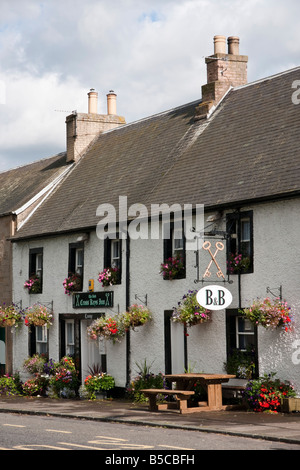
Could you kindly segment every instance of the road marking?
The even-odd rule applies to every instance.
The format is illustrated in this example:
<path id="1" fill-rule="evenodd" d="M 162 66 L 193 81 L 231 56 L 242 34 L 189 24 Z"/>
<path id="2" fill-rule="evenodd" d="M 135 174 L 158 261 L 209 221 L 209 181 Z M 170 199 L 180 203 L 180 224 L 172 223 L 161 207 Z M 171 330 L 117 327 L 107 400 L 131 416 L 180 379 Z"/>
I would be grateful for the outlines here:
<path id="1" fill-rule="evenodd" d="M 171 449 L 186 450 L 194 450 L 196 449 L 189 448 L 185 448 L 173 446 L 168 445 L 164 444 L 166 445 L 159 445 L 159 447 L 166 447 Z"/>
<path id="2" fill-rule="evenodd" d="M 41 445 L 37 444 L 27 444 L 29 445 L 24 445 L 16 446 L 12 447 L 15 449 L 26 450 L 31 450 L 30 447 L 36 448 L 35 447 L 51 449 L 58 450 L 71 450 L 67 448 L 57 447 L 59 446 L 54 446 L 42 444 Z"/>
<path id="3" fill-rule="evenodd" d="M 72 432 L 70 431 L 59 430 L 51 429 L 46 429 L 47 432 L 55 432 L 59 433 L 72 434 Z"/>
<path id="4" fill-rule="evenodd" d="M 72 443 L 62 442 L 58 442 L 58 444 L 71 446 L 76 447 L 85 448 L 85 449 L 102 450 L 114 450 L 116 449 L 99 448 L 93 446 L 89 446 L 83 445 Z"/>
<path id="5" fill-rule="evenodd" d="M 22 428 L 26 427 L 27 426 L 19 425 L 10 424 L 6 423 L 8 424 L 3 424 L 3 426 L 17 427 Z"/>

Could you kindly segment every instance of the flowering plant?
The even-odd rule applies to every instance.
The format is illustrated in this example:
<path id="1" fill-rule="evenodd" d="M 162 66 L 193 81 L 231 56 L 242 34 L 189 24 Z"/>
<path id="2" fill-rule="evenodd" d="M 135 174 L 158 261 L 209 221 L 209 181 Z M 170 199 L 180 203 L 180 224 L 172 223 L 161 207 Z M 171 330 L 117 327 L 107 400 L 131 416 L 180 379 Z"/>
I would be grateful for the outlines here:
<path id="1" fill-rule="evenodd" d="M 99 272 L 98 281 L 102 284 L 103 288 L 105 286 L 109 286 L 117 284 L 119 281 L 120 272 L 118 268 L 117 267 L 113 267 L 111 268 L 105 268 L 100 274 Z"/>
<path id="2" fill-rule="evenodd" d="M 62 358 L 58 364 L 56 364 L 55 371 L 54 375 L 49 379 L 49 385 L 51 386 L 55 396 L 63 396 L 65 393 L 67 396 L 71 393 L 76 393 L 78 386 L 78 373 L 75 367 L 75 363 L 71 357 L 66 356 Z"/>
<path id="3" fill-rule="evenodd" d="M 188 290 L 188 294 L 184 295 L 181 301 L 179 302 L 177 307 L 173 309 L 172 320 L 175 322 L 184 323 L 187 327 L 200 323 L 208 322 L 211 318 L 211 312 L 198 304 L 196 296 L 197 291 Z"/>
<path id="4" fill-rule="evenodd" d="M 290 331 L 292 319 L 291 318 L 291 309 L 286 302 L 279 299 L 271 300 L 270 298 L 266 298 L 263 300 L 258 300 L 254 301 L 252 305 L 248 308 L 246 308 L 241 311 L 252 323 L 263 326 L 265 328 L 275 328 L 283 325 L 284 331 Z"/>
<path id="5" fill-rule="evenodd" d="M 24 284 L 24 288 L 27 288 L 30 294 L 31 293 L 40 293 L 41 291 L 41 281 L 39 277 L 35 274 L 36 275 L 32 275 Z"/>
<path id="6" fill-rule="evenodd" d="M 244 272 L 248 270 L 250 265 L 250 259 L 249 257 L 245 257 L 241 254 L 235 253 L 236 254 L 231 253 L 229 257 L 229 259 L 227 263 L 228 268 L 228 272 L 231 274 L 235 273 Z"/>
<path id="7" fill-rule="evenodd" d="M 121 337 L 125 334 L 125 330 L 123 325 L 121 321 L 116 317 L 111 317 L 107 318 L 103 317 L 99 317 L 91 323 L 91 325 L 87 329 L 87 333 L 90 339 L 95 340 L 98 338 L 102 339 L 110 339 L 114 342 L 118 341 L 119 343 Z"/>
<path id="8" fill-rule="evenodd" d="M 12 305 L 5 307 L 0 307 L 0 326 L 4 327 L 9 326 L 13 326 L 18 327 L 19 323 L 21 323 L 23 319 L 23 315 L 21 311 L 13 304 Z"/>
<path id="9" fill-rule="evenodd" d="M 164 376 L 160 371 L 158 374 L 154 374 L 151 370 L 152 363 L 149 367 L 146 362 L 145 358 L 144 363 L 140 364 L 136 364 L 138 368 L 138 375 L 132 379 L 128 388 L 127 387 L 127 392 L 130 397 L 134 399 L 135 402 L 144 402 L 147 400 L 144 394 L 140 390 L 144 389 L 155 388 L 160 389 L 167 388 L 164 377 Z"/>
<path id="10" fill-rule="evenodd" d="M 184 275 L 185 270 L 184 265 L 183 258 L 180 256 L 173 256 L 175 257 L 170 257 L 166 259 L 164 263 L 161 264 L 160 272 L 165 280 L 171 280 L 179 278 Z"/>
<path id="11" fill-rule="evenodd" d="M 151 312 L 146 306 L 134 304 L 132 305 L 131 305 L 128 311 L 124 313 L 123 314 L 121 320 L 122 321 L 125 328 L 133 328 L 144 324 L 148 321 L 152 319 Z"/>
<path id="12" fill-rule="evenodd" d="M 63 281 L 63 285 L 65 292 L 65 294 L 70 295 L 72 291 L 77 291 L 81 290 L 82 284 L 82 279 L 80 275 L 76 273 L 72 273 Z"/>
<path id="13" fill-rule="evenodd" d="M 282 399 L 296 396 L 296 393 L 292 385 L 287 381 L 283 381 L 274 378 L 275 372 L 270 374 L 265 374 L 264 376 L 254 380 L 250 380 L 246 385 L 243 395 L 248 405 L 253 411 L 258 412 L 268 411 L 277 413 L 280 408 Z"/>
<path id="14" fill-rule="evenodd" d="M 25 325 L 28 326 L 34 325 L 35 326 L 44 326 L 46 325 L 48 327 L 52 325 L 53 318 L 53 314 L 48 310 L 46 306 L 39 304 L 35 304 L 32 306 L 27 308 L 25 312 Z"/>
<path id="15" fill-rule="evenodd" d="M 44 368 L 46 361 L 46 357 L 42 355 L 36 354 L 33 355 L 33 356 L 26 359 L 23 363 L 23 368 L 28 372 L 35 375 L 37 374 L 41 374 L 44 372 Z"/>
<path id="16" fill-rule="evenodd" d="M 115 382 L 113 377 L 105 373 L 100 373 L 93 375 L 89 375 L 85 378 L 84 385 L 90 399 L 95 399 L 96 397 L 95 392 L 102 390 L 106 390 L 106 391 L 111 389 L 115 387 Z"/>

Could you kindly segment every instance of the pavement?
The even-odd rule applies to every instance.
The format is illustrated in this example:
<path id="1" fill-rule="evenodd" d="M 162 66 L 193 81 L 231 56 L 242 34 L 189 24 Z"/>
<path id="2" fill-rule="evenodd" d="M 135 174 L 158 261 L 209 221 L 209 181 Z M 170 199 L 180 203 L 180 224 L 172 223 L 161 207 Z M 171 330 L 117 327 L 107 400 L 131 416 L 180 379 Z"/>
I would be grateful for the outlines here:
<path id="1" fill-rule="evenodd" d="M 147 404 L 137 404 L 125 399 L 84 400 L 56 399 L 37 397 L 6 397 L 0 396 L 0 413 L 13 413 L 42 416 L 53 416 L 67 418 L 99 421 L 124 423 L 133 425 L 166 427 L 210 433 L 214 433 L 248 437 L 258 439 L 296 444 L 300 445 L 300 413 L 280 413 L 272 414 L 255 412 L 243 410 L 205 411 L 187 414 L 180 414 L 175 410 L 167 410 L 155 412 L 150 412 Z"/>

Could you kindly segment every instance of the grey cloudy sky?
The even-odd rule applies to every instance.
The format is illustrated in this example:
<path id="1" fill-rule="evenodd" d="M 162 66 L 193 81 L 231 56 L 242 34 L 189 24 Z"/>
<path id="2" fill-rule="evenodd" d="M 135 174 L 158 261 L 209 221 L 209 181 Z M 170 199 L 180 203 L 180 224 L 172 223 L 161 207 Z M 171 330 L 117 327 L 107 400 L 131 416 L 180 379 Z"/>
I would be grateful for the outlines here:
<path id="1" fill-rule="evenodd" d="M 65 149 L 65 117 L 73 110 L 87 113 L 87 94 L 90 88 L 95 88 L 99 94 L 99 113 L 106 113 L 106 95 L 112 88 L 117 94 L 117 112 L 131 122 L 197 99 L 201 97 L 201 85 L 206 84 L 205 56 L 213 54 L 213 35 L 240 36 L 240 53 L 249 56 L 248 71 L 248 82 L 253 81 L 300 65 L 300 2 L 296 0 L 116 0 L 12 0 L 0 0 L 0 171 L 50 156 Z"/>

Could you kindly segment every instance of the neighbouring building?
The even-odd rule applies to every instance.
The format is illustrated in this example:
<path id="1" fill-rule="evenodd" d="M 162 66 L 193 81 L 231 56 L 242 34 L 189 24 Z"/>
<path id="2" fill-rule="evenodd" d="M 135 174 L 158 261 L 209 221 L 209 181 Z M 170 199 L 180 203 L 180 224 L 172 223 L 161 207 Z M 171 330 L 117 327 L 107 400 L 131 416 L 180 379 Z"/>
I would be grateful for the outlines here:
<path id="1" fill-rule="evenodd" d="M 66 354 L 74 354 L 83 380 L 91 365 L 97 363 L 114 377 L 118 387 L 125 388 L 136 373 L 136 364 L 146 360 L 153 372 L 182 372 L 188 368 L 201 372 L 221 373 L 235 351 L 251 349 L 256 374 L 275 371 L 280 378 L 291 380 L 299 391 L 300 304 L 299 263 L 300 155 L 298 143 L 299 108 L 292 98 L 295 82 L 300 76 L 300 67 L 247 84 L 247 56 L 240 55 L 238 37 L 225 38 L 217 35 L 214 39 L 214 54 L 206 58 L 207 82 L 202 88 L 202 97 L 191 103 L 127 124 L 113 112 L 116 128 L 105 130 L 99 129 L 84 148 L 71 146 L 68 159 L 77 163 L 50 195 L 12 235 L 13 269 L 13 300 L 27 307 L 38 302 L 53 307 L 54 321 L 50 328 L 38 331 L 22 327 L 14 337 L 14 370 L 20 370 L 24 359 L 36 352 L 45 352 L 56 361 Z M 199 289 L 208 282 L 225 286 L 234 297 L 228 308 L 212 312 L 210 322 L 188 328 L 171 320 L 173 309 L 189 290 Z M 159 218 L 160 237 L 151 237 L 153 205 L 170 207 L 174 205 L 204 205 L 204 241 L 210 243 L 211 249 L 190 249 L 185 232 L 173 220 L 169 225 L 163 217 Z M 86 330 L 93 320 L 103 315 L 110 317 L 125 311 L 134 303 L 146 304 L 152 313 L 152 321 L 126 333 L 121 342 L 90 341 Z M 281 329 L 269 330 L 250 324 L 240 313 L 240 309 L 248 307 L 255 298 L 283 297 L 293 309 L 294 331 L 287 333 Z M 42 285 L 39 293 L 31 294 L 23 287 L 32 263 L 36 263 L 39 255 L 42 261 Z M 184 269 L 177 279 L 165 279 L 160 272 L 161 265 L 167 258 L 181 254 Z M 103 288 L 98 279 L 99 273 L 114 265 L 120 274 L 117 284 Z M 79 125 L 89 129 L 89 120 L 79 114 L 67 117 L 67 142 L 75 143 L 69 136 L 70 126 L 78 129 L 76 136 L 80 137 Z M 75 296 L 65 294 L 63 281 L 71 272 L 80 274 L 81 283 Z M 247 262 L 242 271 L 230 272 L 230 255 L 237 253 Z M 103 218 L 112 230 L 116 228 L 114 236 L 101 239 Z M 88 298 L 100 299 L 105 303 L 85 303 Z M 170 237 L 162 236 L 165 223 L 170 230 Z M 109 212 L 116 216 L 117 226 L 106 216 Z M 134 228 L 134 236 L 127 236 L 129 227 Z"/>

